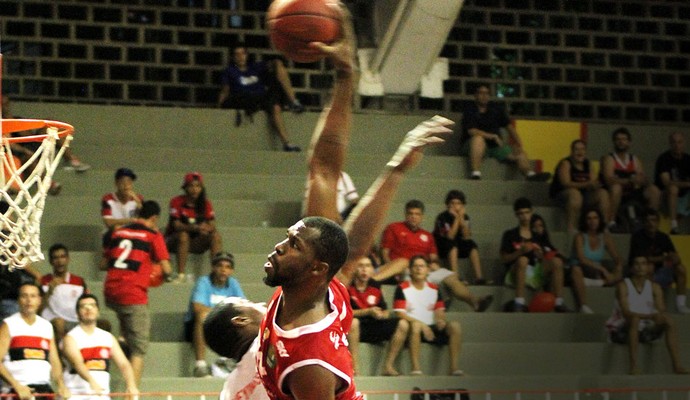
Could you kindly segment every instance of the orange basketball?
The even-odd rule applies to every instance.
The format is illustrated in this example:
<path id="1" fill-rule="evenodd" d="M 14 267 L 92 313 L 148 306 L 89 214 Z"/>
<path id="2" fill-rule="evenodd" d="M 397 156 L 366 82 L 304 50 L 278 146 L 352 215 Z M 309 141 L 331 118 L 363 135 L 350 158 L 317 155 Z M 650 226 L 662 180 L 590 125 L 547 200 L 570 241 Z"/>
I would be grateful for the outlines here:
<path id="1" fill-rule="evenodd" d="M 287 58 L 297 62 L 306 63 L 318 61 L 323 55 L 307 46 L 311 42 L 321 42 L 329 44 L 337 40 L 340 34 L 340 15 L 338 11 L 338 2 L 334 0 L 275 0 L 268 9 L 267 20 L 270 37 L 274 47 Z"/>
<path id="2" fill-rule="evenodd" d="M 158 287 L 162 285 L 164 280 L 162 267 L 158 264 L 153 264 L 150 276 L 149 286 L 152 287 Z"/>
<path id="3" fill-rule="evenodd" d="M 552 293 L 548 292 L 540 292 L 535 295 L 532 299 L 528 307 L 529 312 L 545 313 L 553 311 L 555 304 L 555 297 Z"/>

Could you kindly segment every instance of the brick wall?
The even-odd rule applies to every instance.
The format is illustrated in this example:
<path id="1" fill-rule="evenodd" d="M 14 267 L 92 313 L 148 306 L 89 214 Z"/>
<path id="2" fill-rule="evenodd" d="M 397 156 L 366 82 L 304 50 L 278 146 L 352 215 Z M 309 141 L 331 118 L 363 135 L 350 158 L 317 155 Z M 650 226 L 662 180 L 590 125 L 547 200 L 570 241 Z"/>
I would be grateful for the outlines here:
<path id="1" fill-rule="evenodd" d="M 690 122 L 690 4 L 684 1 L 554 0 L 467 0 L 441 55 L 450 59 L 450 79 L 445 83 L 446 99 L 418 99 L 420 109 L 442 109 L 453 112 L 461 110 L 477 82 L 490 82 L 516 117 L 579 120 L 679 123 Z M 0 36 L 4 58 L 3 91 L 23 100 L 155 105 L 214 106 L 220 73 L 229 60 L 228 45 L 243 39 L 259 58 L 273 54 L 265 32 L 264 17 L 269 0 L 84 0 L 22 1 L 0 0 Z M 311 64 L 290 65 L 291 78 L 301 101 L 312 108 L 322 107 L 332 79 L 324 62 Z"/>

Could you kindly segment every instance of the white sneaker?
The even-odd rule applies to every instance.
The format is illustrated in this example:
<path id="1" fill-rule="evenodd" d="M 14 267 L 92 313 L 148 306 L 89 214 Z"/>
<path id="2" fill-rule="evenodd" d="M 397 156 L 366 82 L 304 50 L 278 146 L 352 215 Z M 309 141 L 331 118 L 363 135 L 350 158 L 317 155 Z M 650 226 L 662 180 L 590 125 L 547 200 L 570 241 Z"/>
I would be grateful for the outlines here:
<path id="1" fill-rule="evenodd" d="M 580 308 L 580 313 L 587 314 L 594 314 L 593 310 L 587 305 L 582 305 Z"/>
<path id="2" fill-rule="evenodd" d="M 677 305 L 677 311 L 682 314 L 690 314 L 690 308 L 689 308 L 685 305 Z"/>
<path id="3" fill-rule="evenodd" d="M 78 172 L 83 172 L 88 170 L 92 167 L 90 165 L 83 163 L 79 160 L 77 158 L 73 158 L 68 164 L 64 166 L 65 171 L 66 170 L 72 170 Z"/>

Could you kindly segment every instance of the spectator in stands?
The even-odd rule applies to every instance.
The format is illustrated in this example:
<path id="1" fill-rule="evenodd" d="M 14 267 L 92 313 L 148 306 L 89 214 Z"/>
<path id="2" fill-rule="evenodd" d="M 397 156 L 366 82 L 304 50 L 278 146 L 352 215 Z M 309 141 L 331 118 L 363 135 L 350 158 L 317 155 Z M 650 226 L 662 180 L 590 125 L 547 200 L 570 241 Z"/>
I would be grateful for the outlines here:
<path id="1" fill-rule="evenodd" d="M 654 267 L 652 280 L 663 288 L 669 288 L 675 281 L 676 289 L 676 307 L 678 312 L 685 314 L 690 313 L 690 309 L 686 304 L 686 269 L 681 260 L 670 237 L 658 229 L 659 221 L 659 212 L 649 207 L 644 214 L 644 227 L 633 234 L 630 239 L 630 243 L 628 260 L 632 260 L 638 256 L 645 256 Z"/>
<path id="2" fill-rule="evenodd" d="M 528 157 L 523 148 L 521 140 L 506 111 L 497 104 L 490 101 L 490 90 L 488 85 L 481 84 L 476 87 L 475 94 L 475 101 L 463 110 L 463 152 L 470 155 L 471 179 L 481 179 L 481 163 L 485 155 L 496 159 L 501 162 L 507 162 L 516 163 L 518 170 L 530 181 L 547 181 L 552 174 L 545 172 L 535 172 L 530 164 Z M 506 129 L 510 135 L 507 143 L 501 135 L 501 129 Z"/>
<path id="3" fill-rule="evenodd" d="M 101 329 L 97 326 L 100 314 L 98 299 L 94 295 L 85 293 L 78 298 L 75 306 L 78 316 L 79 324 L 68 332 L 64 340 L 62 348 L 64 355 L 69 362 L 70 368 L 64 376 L 65 384 L 72 393 L 100 395 L 110 393 L 110 380 L 109 364 L 112 359 L 120 371 L 125 383 L 125 389 L 128 394 L 135 396 L 139 394 L 132 367 L 115 337 L 108 331 Z"/>
<path id="4" fill-rule="evenodd" d="M 244 110 L 246 114 L 251 115 L 260 109 L 264 110 L 267 114 L 271 125 L 278 135 L 283 145 L 283 150 L 289 152 L 297 152 L 302 151 L 299 147 L 290 143 L 282 115 L 283 104 L 286 99 L 292 112 L 301 113 L 305 109 L 296 98 L 286 69 L 279 57 L 268 62 L 249 62 L 246 46 L 242 43 L 238 43 L 233 50 L 233 61 L 222 74 L 222 87 L 218 99 L 218 106 L 224 108 L 234 108 Z M 238 109 L 238 124 L 240 119 Z"/>
<path id="5" fill-rule="evenodd" d="M 202 176 L 199 172 L 190 172 L 185 175 L 182 186 L 185 194 L 172 198 L 169 207 L 169 220 L 166 231 L 166 241 L 169 251 L 177 254 L 177 267 L 178 273 L 177 282 L 184 282 L 186 266 L 189 253 L 200 254 L 209 250 L 212 256 L 222 251 L 222 239 L 215 225 L 215 214 L 212 204 L 208 199 Z"/>
<path id="6" fill-rule="evenodd" d="M 4 319 L 0 329 L 0 361 L 0 377 L 8 384 L 10 392 L 16 394 L 20 400 L 29 400 L 34 398 L 34 394 L 56 394 L 67 400 L 71 394 L 63 383 L 62 368 L 55 341 L 52 327 L 49 322 L 37 315 L 38 310 L 41 304 L 41 290 L 37 283 L 22 283 L 18 289 L 19 295 L 18 302 L 20 311 Z M 55 391 L 50 381 L 55 385 Z"/>
<path id="7" fill-rule="evenodd" d="M 357 204 L 360 198 L 356 188 L 350 176 L 345 171 L 341 171 L 340 177 L 338 181 L 337 192 L 337 208 L 342 220 L 346 219 Z M 305 198 L 304 196 L 302 215 L 306 209 L 306 200 L 308 196 L 309 185 L 305 189 Z"/>
<path id="8" fill-rule="evenodd" d="M 593 314 L 592 310 L 588 305 L 587 299 L 586 286 L 613 286 L 622 279 L 622 262 L 611 235 L 606 229 L 606 223 L 599 209 L 594 208 L 585 211 L 581 214 L 579 224 L 579 231 L 574 238 L 570 263 L 570 275 L 572 286 L 579 304 L 580 313 Z M 611 260 L 604 260 L 607 253 Z"/>
<path id="9" fill-rule="evenodd" d="M 549 189 L 549 194 L 552 199 L 555 199 L 565 207 L 568 232 L 576 232 L 578 218 L 584 206 L 588 207 L 597 207 L 606 218 L 605 222 L 613 221 L 614 217 L 610 215 L 610 202 L 607 191 L 601 187 L 601 183 L 592 169 L 590 161 L 586 156 L 587 147 L 583 140 L 579 139 L 572 142 L 570 148 L 570 156 L 559 161 L 555 169 L 555 173 Z"/>
<path id="10" fill-rule="evenodd" d="M 150 333 L 150 317 L 148 307 L 148 290 L 153 263 L 159 264 L 164 274 L 168 276 L 172 272 L 169 261 L 169 256 L 164 239 L 157 226 L 161 207 L 154 201 L 144 201 L 137 220 L 133 223 L 111 232 L 104 239 L 104 250 L 100 265 L 100 270 L 107 270 L 104 286 L 104 295 L 107 306 L 115 311 L 118 317 L 121 332 L 130 351 L 129 359 L 133 369 L 137 385 L 140 385 L 144 364 L 144 356 L 148 349 Z"/>
<path id="11" fill-rule="evenodd" d="M 445 201 L 447 209 L 436 217 L 433 234 L 436 245 L 438 249 L 440 259 L 444 260 L 453 272 L 457 274 L 459 273 L 458 259 L 468 259 L 471 267 L 474 273 L 474 284 L 481 285 L 486 283 L 482 272 L 478 248 L 477 244 L 471 238 L 470 219 L 466 212 L 466 198 L 464 193 L 458 190 L 452 190 L 447 193 Z"/>
<path id="12" fill-rule="evenodd" d="M 659 190 L 646 176 L 642 163 L 639 158 L 629 152 L 632 139 L 629 129 L 622 127 L 613 131 L 612 136 L 614 151 L 601 158 L 601 179 L 609 193 L 610 203 L 610 211 L 609 230 L 620 233 L 622 229 L 615 220 L 621 204 L 631 201 L 645 202 L 647 207 L 658 210 L 661 194 Z M 641 218 L 636 215 L 628 215 L 635 220 Z"/>
<path id="13" fill-rule="evenodd" d="M 690 215 L 690 155 L 685 150 L 685 139 L 682 133 L 678 132 L 674 132 L 669 137 L 670 149 L 660 155 L 656 161 L 655 170 L 655 183 L 658 188 L 663 189 L 666 196 L 668 210 L 671 221 L 671 227 L 670 234 L 679 234 L 678 221 L 678 215 L 683 216 Z"/>
<path id="14" fill-rule="evenodd" d="M 134 222 L 136 218 L 144 200 L 143 196 L 135 191 L 134 186 L 134 182 L 137 178 L 136 174 L 131 169 L 122 167 L 115 172 L 115 192 L 106 194 L 102 197 L 101 204 L 101 216 L 106 227 L 110 230 Z"/>
<path id="15" fill-rule="evenodd" d="M 395 315 L 391 315 L 379 285 L 370 279 L 374 271 L 374 265 L 370 257 L 363 257 L 358 260 L 353 282 L 348 288 L 354 319 L 348 338 L 355 371 L 358 371 L 359 351 L 359 343 L 379 343 L 390 340 L 390 346 L 384 362 L 383 376 L 396 376 L 400 375 L 394 364 L 407 339 L 409 330 L 409 324 L 405 319 L 400 319 Z"/>
<path id="16" fill-rule="evenodd" d="M 64 167 L 65 170 L 72 170 L 78 172 L 85 172 L 91 168 L 91 166 L 80 161 L 78 157 L 73 152 L 69 146 L 63 154 L 63 160 L 67 163 Z M 24 162 L 31 157 L 38 147 L 38 143 L 30 142 L 28 143 L 19 143 L 11 147 L 14 153 Z M 14 115 L 11 108 L 11 99 L 7 96 L 2 96 L 2 119 L 23 119 L 23 117 Z M 38 132 L 31 130 L 33 131 L 16 132 L 11 135 L 15 137 L 34 135 Z M 64 139 L 60 139 L 59 144 L 64 145 Z"/>
<path id="17" fill-rule="evenodd" d="M 377 281 L 385 281 L 392 277 L 400 278 L 399 275 L 405 273 L 408 267 L 409 261 L 414 255 L 422 255 L 433 261 L 438 259 L 436 245 L 432 234 L 421 227 L 424 214 L 424 203 L 419 200 L 414 199 L 407 202 L 405 206 L 405 220 L 389 224 L 384 230 L 381 243 L 383 263 L 372 278 Z"/>
<path id="18" fill-rule="evenodd" d="M 19 312 L 18 298 L 19 294 L 18 288 L 25 283 L 35 283 L 40 281 L 42 275 L 30 264 L 22 269 L 14 269 L 10 270 L 7 266 L 0 266 L 0 320 Z"/>
<path id="19" fill-rule="evenodd" d="M 679 352 L 678 333 L 675 323 L 666 312 L 663 293 L 661 287 L 649 279 L 651 272 L 650 262 L 643 256 L 635 256 L 631 261 L 631 275 L 616 285 L 616 300 L 613 313 L 606 323 L 611 341 L 622 344 L 627 344 L 629 349 L 630 374 L 636 375 L 643 372 L 638 363 L 638 349 L 639 343 L 648 343 L 658 339 L 665 333 L 665 340 L 674 373 L 679 374 L 688 374 L 688 372 L 681 364 Z"/>
<path id="20" fill-rule="evenodd" d="M 228 297 L 239 297 L 244 298 L 245 296 L 238 281 L 232 277 L 235 271 L 234 258 L 231 253 L 221 252 L 214 255 L 212 262 L 212 272 L 208 275 L 199 277 L 191 294 L 188 310 L 185 317 L 185 330 L 187 340 L 193 343 L 195 355 L 195 364 L 193 373 L 195 377 L 206 377 L 211 375 L 211 370 L 206 361 L 206 346 L 203 336 L 202 324 L 212 307 Z"/>
<path id="21" fill-rule="evenodd" d="M 50 263 L 52 267 L 52 273 L 44 275 L 40 280 L 44 294 L 43 300 L 44 306 L 41 316 L 52 323 L 55 333 L 56 342 L 60 343 L 67 332 L 77 325 L 78 319 L 76 305 L 78 298 L 84 293 L 88 293 L 86 283 L 82 277 L 69 272 L 69 252 L 66 246 L 60 243 L 55 243 L 49 249 L 48 254 Z"/>
<path id="22" fill-rule="evenodd" d="M 550 279 L 553 293 L 556 297 L 555 312 L 566 312 L 570 310 L 565 306 L 562 296 L 564 274 L 562 261 L 560 257 L 546 256 L 553 247 L 547 249 L 540 244 L 543 238 L 534 237 L 532 229 L 532 222 L 533 210 L 531 200 L 522 197 L 515 200 L 513 208 L 518 221 L 517 227 L 504 231 L 501 241 L 500 257 L 506 269 L 506 282 L 515 286 L 515 298 L 509 308 L 514 312 L 527 312 L 527 307 L 525 299 L 526 288 L 529 284 L 535 289 L 541 289 L 543 282 L 540 278 L 540 273 Z"/>
<path id="23" fill-rule="evenodd" d="M 565 268 L 566 258 L 551 242 L 544 218 L 538 214 L 533 214 L 530 221 L 530 229 L 532 233 L 532 242 L 539 247 L 535 247 L 538 266 L 545 278 L 543 284 L 550 283 L 549 291 L 555 294 L 557 300 L 561 298 L 565 280 Z M 555 310 L 558 312 L 569 312 L 570 310 L 560 301 Z"/>
<path id="24" fill-rule="evenodd" d="M 411 366 L 411 375 L 422 375 L 420 360 L 421 342 L 442 346 L 448 345 L 450 358 L 449 369 L 450 375 L 461 376 L 465 373 L 457 367 L 461 348 L 461 330 L 460 323 L 456 321 L 448 322 L 444 304 L 442 300 L 437 286 L 428 282 L 429 268 L 428 264 L 423 256 L 415 256 L 410 259 L 410 280 L 402 283 L 396 288 L 394 299 L 394 309 L 400 318 L 405 320 L 411 325 L 409 343 Z"/>

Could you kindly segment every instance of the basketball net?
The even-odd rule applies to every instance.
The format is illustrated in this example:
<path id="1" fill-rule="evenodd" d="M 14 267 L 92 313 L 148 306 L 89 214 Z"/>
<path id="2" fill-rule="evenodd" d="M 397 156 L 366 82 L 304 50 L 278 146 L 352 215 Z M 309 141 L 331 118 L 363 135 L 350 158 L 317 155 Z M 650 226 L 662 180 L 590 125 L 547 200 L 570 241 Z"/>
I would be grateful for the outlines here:
<path id="1" fill-rule="evenodd" d="M 0 180 L 0 265 L 10 269 L 23 268 L 31 263 L 44 259 L 40 241 L 40 223 L 44 209 L 45 199 L 52 182 L 52 177 L 72 138 L 69 125 L 52 121 L 28 120 L 3 120 L 0 117 L 2 132 L 0 151 L 0 160 L 2 164 Z M 26 141 L 41 143 L 33 155 L 22 164 L 13 154 L 11 144 Z M 11 129 L 9 122 L 13 122 L 15 127 L 25 125 L 27 130 L 43 127 L 47 127 L 46 133 L 19 139 L 11 137 Z M 61 135 L 65 137 L 61 148 L 56 152 L 56 145 Z M 0 66 L 3 60 L 0 54 Z M 2 76 L 0 70 L 0 82 Z"/>

